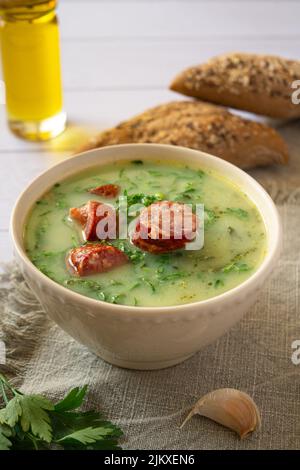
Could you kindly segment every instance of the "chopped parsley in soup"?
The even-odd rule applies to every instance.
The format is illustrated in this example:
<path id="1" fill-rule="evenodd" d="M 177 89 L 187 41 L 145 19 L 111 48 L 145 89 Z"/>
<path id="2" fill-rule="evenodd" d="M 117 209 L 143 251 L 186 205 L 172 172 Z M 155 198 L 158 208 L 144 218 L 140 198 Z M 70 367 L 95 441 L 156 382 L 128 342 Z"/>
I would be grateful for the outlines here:
<path id="1" fill-rule="evenodd" d="M 25 233 L 25 246 L 29 257 L 38 269 L 57 283 L 86 296 L 103 301 L 122 305 L 159 307 L 184 304 L 208 299 L 236 287 L 252 275 L 262 262 L 266 249 L 266 235 L 264 223 L 257 209 L 241 189 L 213 170 L 194 168 L 172 162 L 151 162 L 135 160 L 130 162 L 120 162 L 92 169 L 57 183 L 36 202 L 28 218 Z M 133 227 L 126 238 L 120 235 L 121 201 L 126 195 L 128 207 L 128 222 Z M 204 244 L 202 248 L 186 249 L 204 226 Z M 182 217 L 186 213 L 191 227 L 186 231 L 176 225 L 176 216 Z M 168 213 L 170 230 L 166 238 L 164 224 Z M 199 204 L 205 205 L 201 221 L 196 209 Z M 105 231 L 109 224 L 112 230 L 106 238 Z M 156 218 L 152 219 L 152 213 L 156 213 Z"/>

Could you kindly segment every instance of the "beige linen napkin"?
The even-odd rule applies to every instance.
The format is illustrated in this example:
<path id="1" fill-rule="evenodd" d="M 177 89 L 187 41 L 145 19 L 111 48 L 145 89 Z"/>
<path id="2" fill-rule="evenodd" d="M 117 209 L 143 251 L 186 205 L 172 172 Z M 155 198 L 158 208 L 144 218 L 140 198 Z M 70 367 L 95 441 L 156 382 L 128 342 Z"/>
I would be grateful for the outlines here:
<path id="1" fill-rule="evenodd" d="M 29 290 L 16 267 L 12 267 L 3 274 L 0 281 L 0 339 L 5 342 L 7 350 L 7 363 L 1 369 L 12 377 L 25 392 L 43 393 L 54 399 L 59 399 L 69 388 L 89 383 L 88 397 L 85 406 L 100 409 L 109 418 L 121 426 L 125 434 L 122 444 L 126 449 L 300 449 L 300 365 L 294 365 L 291 359 L 293 341 L 300 338 L 300 179 L 299 124 L 293 124 L 281 129 L 290 144 L 292 155 L 291 165 L 285 169 L 257 170 L 253 173 L 267 188 L 276 200 L 284 228 L 284 245 L 281 260 L 271 278 L 263 288 L 257 303 L 238 325 L 218 341 L 202 350 L 189 360 L 175 367 L 158 371 L 134 371 L 121 369 L 107 364 L 69 337 L 47 318 L 38 302 Z M 195 417 L 182 429 L 178 429 L 189 409 L 199 397 L 212 390 L 221 387 L 234 387 L 248 392 L 258 404 L 262 417 L 262 428 L 243 441 L 230 431 L 202 417 Z"/>

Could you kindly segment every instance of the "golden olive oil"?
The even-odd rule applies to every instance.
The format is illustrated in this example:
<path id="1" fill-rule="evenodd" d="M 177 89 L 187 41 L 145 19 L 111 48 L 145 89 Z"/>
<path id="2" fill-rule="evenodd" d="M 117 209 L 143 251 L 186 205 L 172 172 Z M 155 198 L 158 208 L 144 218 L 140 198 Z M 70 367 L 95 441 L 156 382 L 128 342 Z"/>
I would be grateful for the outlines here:
<path id="1" fill-rule="evenodd" d="M 59 41 L 59 29 L 55 11 L 56 1 L 33 1 L 0 1 L 0 13 L 1 17 L 0 38 L 3 74 L 6 91 L 6 102 L 9 125 L 14 132 L 23 137 L 33 140 L 45 140 L 59 134 L 65 128 L 65 115 L 63 111 Z"/>

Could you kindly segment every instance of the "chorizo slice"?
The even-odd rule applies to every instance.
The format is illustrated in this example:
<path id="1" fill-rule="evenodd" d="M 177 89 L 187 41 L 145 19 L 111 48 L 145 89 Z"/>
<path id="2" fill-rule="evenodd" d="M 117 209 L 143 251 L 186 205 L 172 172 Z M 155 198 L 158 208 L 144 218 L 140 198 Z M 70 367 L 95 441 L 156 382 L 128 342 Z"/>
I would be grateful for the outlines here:
<path id="1" fill-rule="evenodd" d="M 113 198 L 117 197 L 120 191 L 120 186 L 119 186 L 115 184 L 107 184 L 105 185 L 99 186 L 91 189 L 88 191 L 92 194 L 94 194 L 108 198 Z"/>
<path id="2" fill-rule="evenodd" d="M 87 210 L 88 215 L 86 224 L 84 228 L 84 232 L 85 238 L 88 241 L 97 240 L 97 233 L 96 235 L 97 224 L 101 218 L 97 215 L 97 211 L 98 207 L 102 205 L 101 203 L 94 201 L 89 201 L 87 204 L 88 209 Z"/>
<path id="3" fill-rule="evenodd" d="M 147 238 L 161 240 L 167 239 L 168 240 L 185 240 L 186 242 L 191 241 L 195 238 L 198 225 L 198 221 L 196 216 L 189 205 L 177 202 L 167 201 L 160 201 L 150 205 L 141 212 L 139 219 L 141 236 Z"/>
<path id="4" fill-rule="evenodd" d="M 89 201 L 83 206 L 79 208 L 71 208 L 69 212 L 70 217 L 79 222 L 83 228 L 85 240 L 90 241 L 94 241 L 99 239 L 115 238 L 117 221 L 115 209 L 111 206 L 100 202 L 91 200 Z M 105 218 L 107 223 L 111 224 L 109 228 L 111 235 L 110 237 L 106 236 L 100 237 L 97 234 L 97 227 L 99 222 Z"/>
<path id="5" fill-rule="evenodd" d="M 68 254 L 66 263 L 71 272 L 81 277 L 99 273 L 103 273 L 127 263 L 128 259 L 125 253 L 113 246 L 101 244 L 88 244 L 86 245 L 71 249 Z"/>
<path id="6" fill-rule="evenodd" d="M 184 248 L 185 244 L 185 240 L 168 240 L 163 243 L 158 243 L 154 241 L 144 239 L 139 236 L 134 236 L 132 239 L 133 244 L 143 251 L 145 251 L 154 254 L 161 254 L 180 249 Z"/>
<path id="7" fill-rule="evenodd" d="M 71 208 L 69 211 L 69 216 L 74 220 L 78 221 L 83 228 L 86 224 L 88 216 L 87 205 L 86 203 L 86 205 L 76 208 L 78 207 Z"/>
<path id="8" fill-rule="evenodd" d="M 135 230 L 131 238 L 132 243 L 142 250 L 155 254 L 164 253 L 184 248 L 185 244 L 191 241 L 195 238 L 198 225 L 198 221 L 196 216 L 188 205 L 170 201 L 163 201 L 152 204 L 141 211 Z"/>

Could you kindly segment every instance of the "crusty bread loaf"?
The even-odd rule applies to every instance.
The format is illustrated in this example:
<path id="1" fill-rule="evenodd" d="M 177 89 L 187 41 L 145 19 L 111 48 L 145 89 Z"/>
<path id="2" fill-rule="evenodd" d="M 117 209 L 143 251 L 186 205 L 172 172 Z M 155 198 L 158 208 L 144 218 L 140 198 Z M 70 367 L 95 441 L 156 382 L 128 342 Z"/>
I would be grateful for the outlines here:
<path id="1" fill-rule="evenodd" d="M 170 85 L 171 89 L 180 93 L 214 103 L 276 118 L 294 118 L 300 116 L 300 105 L 292 104 L 291 95 L 295 90 L 291 87 L 292 82 L 300 78 L 300 61 L 289 60 L 275 56 L 240 53 L 231 53 L 218 56 L 201 65 L 189 68 L 178 75 Z"/>
<path id="2" fill-rule="evenodd" d="M 103 132 L 88 143 L 81 151 L 109 145 L 128 143 L 159 143 L 183 146 L 204 151 L 211 154 L 216 155 L 245 169 L 277 163 L 284 164 L 288 159 L 288 152 L 285 142 L 275 130 L 265 125 L 252 121 L 244 119 L 229 112 L 224 108 L 199 101 L 179 101 L 165 104 L 151 109 L 129 120 L 122 123 L 116 127 Z"/>

